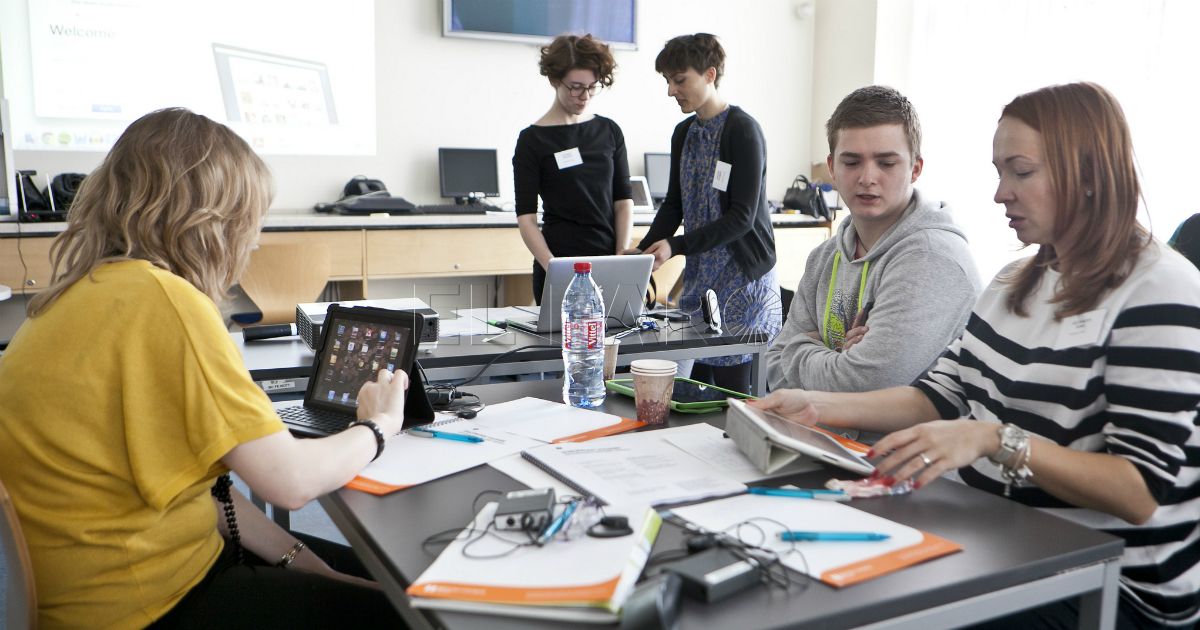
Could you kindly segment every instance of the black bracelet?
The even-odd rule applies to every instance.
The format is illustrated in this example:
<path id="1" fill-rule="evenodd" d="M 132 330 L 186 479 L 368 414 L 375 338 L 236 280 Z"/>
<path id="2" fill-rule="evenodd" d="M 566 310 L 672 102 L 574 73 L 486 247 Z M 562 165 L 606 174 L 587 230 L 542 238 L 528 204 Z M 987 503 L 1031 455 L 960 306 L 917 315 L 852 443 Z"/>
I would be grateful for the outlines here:
<path id="1" fill-rule="evenodd" d="M 354 421 L 349 424 L 348 428 L 356 426 L 365 426 L 372 430 L 374 434 L 376 442 L 376 452 L 371 461 L 375 461 L 383 453 L 386 439 L 380 427 L 374 421 L 367 419 L 360 419 Z"/>

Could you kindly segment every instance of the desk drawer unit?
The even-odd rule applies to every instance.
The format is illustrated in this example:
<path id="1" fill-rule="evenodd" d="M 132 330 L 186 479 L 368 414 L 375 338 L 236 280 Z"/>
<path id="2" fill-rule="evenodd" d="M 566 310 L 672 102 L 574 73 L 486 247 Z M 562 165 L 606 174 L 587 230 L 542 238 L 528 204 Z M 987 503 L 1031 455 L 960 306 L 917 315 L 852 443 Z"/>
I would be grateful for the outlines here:
<path id="1" fill-rule="evenodd" d="M 24 290 L 31 292 L 40 291 L 48 286 L 51 277 L 50 248 L 54 237 L 39 237 L 7 238 L 0 239 L 0 285 L 5 285 L 11 288 L 15 294 L 20 292 L 24 281 Z"/>
<path id="2" fill-rule="evenodd" d="M 516 228 L 461 228 L 457 229 L 421 229 L 401 231 L 368 230 L 366 234 L 366 254 L 367 275 L 372 278 L 382 277 L 403 278 L 502 275 L 529 273 L 534 259 L 524 245 Z"/>
<path id="3" fill-rule="evenodd" d="M 330 255 L 330 280 L 361 280 L 363 276 L 363 230 L 341 230 L 339 231 L 320 231 L 264 232 L 261 236 L 260 244 L 322 243 L 328 247 Z"/>

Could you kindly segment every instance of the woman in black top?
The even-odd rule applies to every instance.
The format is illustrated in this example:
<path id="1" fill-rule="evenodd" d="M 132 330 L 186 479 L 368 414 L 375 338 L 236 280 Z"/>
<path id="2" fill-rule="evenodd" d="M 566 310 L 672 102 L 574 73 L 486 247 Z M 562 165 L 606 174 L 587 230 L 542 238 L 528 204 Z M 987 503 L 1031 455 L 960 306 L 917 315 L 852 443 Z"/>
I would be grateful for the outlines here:
<path id="1" fill-rule="evenodd" d="M 668 90 L 684 114 L 695 114 L 677 125 L 671 140 L 671 165 L 668 192 L 646 236 L 632 253 L 654 254 L 656 269 L 674 255 L 687 255 L 680 306 L 699 322 L 701 297 L 709 288 L 716 293 L 726 331 L 738 334 L 764 334 L 769 339 L 775 338 L 782 326 L 779 286 L 774 269 L 776 261 L 775 245 L 765 190 L 766 149 L 762 131 L 757 122 L 741 108 L 729 105 L 716 90 L 723 73 L 725 54 L 715 35 L 702 33 L 671 38 L 655 60 L 656 70 L 667 80 Z M 695 360 L 692 378 L 748 393 L 751 379 L 751 355 L 736 355 Z M 685 233 L 674 235 L 682 223 Z"/>
<path id="2" fill-rule="evenodd" d="M 632 219 L 632 197 L 624 138 L 620 128 L 610 119 L 590 113 L 588 107 L 599 90 L 612 84 L 615 62 L 608 46 L 591 36 L 562 35 L 541 50 L 540 69 L 556 92 L 552 106 L 540 119 L 520 133 L 513 157 L 516 205 L 520 235 L 533 256 L 533 295 L 540 305 L 546 269 L 552 257 L 620 254 L 628 245 Z M 543 228 L 537 229 L 537 196 L 542 198 Z"/>

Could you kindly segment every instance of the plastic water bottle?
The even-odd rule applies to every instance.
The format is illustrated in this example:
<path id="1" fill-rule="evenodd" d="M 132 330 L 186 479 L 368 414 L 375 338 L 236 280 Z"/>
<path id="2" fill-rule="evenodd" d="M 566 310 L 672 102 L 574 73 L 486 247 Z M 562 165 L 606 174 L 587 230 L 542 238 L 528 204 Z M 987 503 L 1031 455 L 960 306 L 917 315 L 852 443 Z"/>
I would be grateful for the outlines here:
<path id="1" fill-rule="evenodd" d="M 603 380 L 605 323 L 605 309 L 600 290 L 591 278 L 591 262 L 576 262 L 574 266 L 575 275 L 566 292 L 562 304 L 562 336 L 564 368 L 564 402 L 573 406 L 586 408 L 601 405 L 605 398 L 605 389 Z"/>

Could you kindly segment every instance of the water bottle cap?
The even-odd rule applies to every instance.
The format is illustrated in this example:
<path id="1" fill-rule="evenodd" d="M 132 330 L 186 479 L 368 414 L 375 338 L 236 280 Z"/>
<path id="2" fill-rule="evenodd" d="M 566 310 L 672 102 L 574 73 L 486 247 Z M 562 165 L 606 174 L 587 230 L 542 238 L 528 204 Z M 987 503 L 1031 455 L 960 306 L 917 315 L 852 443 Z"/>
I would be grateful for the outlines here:
<path id="1" fill-rule="evenodd" d="M 574 265 L 574 271 L 577 273 L 590 273 L 591 269 L 591 262 L 575 262 Z"/>

